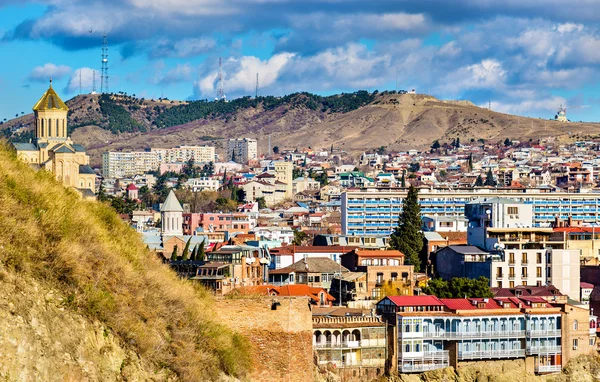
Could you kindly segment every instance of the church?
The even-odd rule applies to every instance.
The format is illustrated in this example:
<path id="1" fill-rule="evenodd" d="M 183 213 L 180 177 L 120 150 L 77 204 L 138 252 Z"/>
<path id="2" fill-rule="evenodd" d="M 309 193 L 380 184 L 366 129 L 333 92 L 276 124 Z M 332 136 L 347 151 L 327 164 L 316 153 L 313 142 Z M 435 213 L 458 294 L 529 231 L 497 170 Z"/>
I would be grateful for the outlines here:
<path id="1" fill-rule="evenodd" d="M 69 110 L 67 106 L 60 98 L 52 87 L 52 80 L 50 80 L 50 86 L 33 108 L 35 119 L 35 140 L 30 143 L 14 143 L 18 158 L 29 164 L 36 169 L 44 169 L 53 173 L 58 181 L 69 187 L 75 188 L 85 196 L 92 196 L 95 192 L 95 186 L 96 174 L 89 165 L 89 158 L 84 147 L 74 143 L 67 134 L 67 115 Z"/>

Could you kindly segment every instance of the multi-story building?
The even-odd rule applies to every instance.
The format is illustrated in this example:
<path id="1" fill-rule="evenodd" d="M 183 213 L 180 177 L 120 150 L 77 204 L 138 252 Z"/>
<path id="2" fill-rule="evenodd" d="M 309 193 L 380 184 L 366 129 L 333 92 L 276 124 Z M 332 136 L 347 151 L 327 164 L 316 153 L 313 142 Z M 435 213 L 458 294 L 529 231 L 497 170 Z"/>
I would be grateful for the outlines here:
<path id="1" fill-rule="evenodd" d="M 248 233 L 251 228 L 251 223 L 248 217 L 245 213 L 234 213 L 183 213 L 183 233 L 186 235 L 194 235 L 198 229 L 203 232 L 209 232 L 226 231 L 240 233 L 244 234 Z"/>
<path id="2" fill-rule="evenodd" d="M 225 160 L 244 164 L 251 160 L 257 159 L 258 155 L 257 140 L 249 138 L 241 138 L 239 139 L 229 139 L 228 144 L 226 156 Z"/>
<path id="3" fill-rule="evenodd" d="M 218 179 L 213 179 L 209 177 L 202 177 L 198 178 L 193 178 L 189 179 L 184 185 L 189 188 L 194 192 L 203 191 L 218 191 L 221 186 L 221 181 Z"/>
<path id="4" fill-rule="evenodd" d="M 336 368 L 355 367 L 377 367 L 382 371 L 385 366 L 387 354 L 387 339 L 385 322 L 379 316 L 357 316 L 329 317 L 317 316 L 313 315 L 313 347 L 316 353 L 318 365 L 334 364 Z"/>
<path id="5" fill-rule="evenodd" d="M 468 362 L 514 359 L 523 359 L 526 371 L 540 374 L 560 371 L 570 358 L 576 354 L 567 351 L 567 346 L 571 351 L 577 350 L 581 339 L 587 341 L 589 350 L 590 325 L 584 311 L 581 311 L 581 324 L 572 312 L 572 318 L 566 318 L 573 305 L 554 306 L 540 297 L 506 298 L 439 299 L 434 296 L 388 296 L 377 304 L 378 312 L 397 328 L 397 356 L 399 373 L 420 372 L 452 366 L 456 368 Z M 570 335 L 565 335 L 565 326 L 570 324 L 574 329 Z"/>
<path id="6" fill-rule="evenodd" d="M 351 246 L 369 249 L 388 249 L 389 235 L 357 236 L 329 234 L 321 234 L 314 237 L 313 244 L 315 246 Z"/>
<path id="7" fill-rule="evenodd" d="M 580 299 L 580 272 L 579 268 L 580 250 L 567 249 L 562 235 L 556 235 L 551 228 L 542 228 L 532 227 L 532 205 L 516 202 L 510 199 L 492 198 L 473 201 L 467 204 L 465 212 L 469 222 L 467 239 L 469 246 L 449 246 L 436 251 L 436 271 L 442 278 L 463 277 L 475 278 L 482 276 L 488 278 L 492 287 L 506 287 L 513 288 L 517 285 L 542 285 L 551 284 L 559 288 L 561 292 L 576 300 Z"/>
<path id="8" fill-rule="evenodd" d="M 440 216 L 463 217 L 466 204 L 480 197 L 504 197 L 533 206 L 533 227 L 548 227 L 557 218 L 565 220 L 570 217 L 588 224 L 600 222 L 600 193 L 580 193 L 552 192 L 548 189 L 520 189 L 510 188 L 488 189 L 472 188 L 474 189 L 423 189 L 418 193 L 422 216 Z M 397 225 L 398 221 L 398 215 L 402 209 L 403 200 L 406 196 L 406 191 L 399 189 L 380 189 L 371 188 L 358 191 L 347 191 L 343 193 L 341 198 L 342 226 L 342 233 L 346 235 L 359 235 L 390 234 Z"/>
<path id="9" fill-rule="evenodd" d="M 277 161 L 273 161 L 274 169 L 274 174 L 277 181 L 278 182 L 285 184 L 285 198 L 290 200 L 293 196 L 293 162 Z"/>
<path id="10" fill-rule="evenodd" d="M 162 164 L 182 164 L 187 162 L 192 158 L 196 164 L 203 163 L 207 163 L 215 160 L 215 149 L 211 146 L 181 146 L 169 149 L 153 148 L 148 151 L 121 152 L 117 151 L 104 152 L 102 158 L 102 173 L 105 178 L 122 178 L 157 170 Z"/>

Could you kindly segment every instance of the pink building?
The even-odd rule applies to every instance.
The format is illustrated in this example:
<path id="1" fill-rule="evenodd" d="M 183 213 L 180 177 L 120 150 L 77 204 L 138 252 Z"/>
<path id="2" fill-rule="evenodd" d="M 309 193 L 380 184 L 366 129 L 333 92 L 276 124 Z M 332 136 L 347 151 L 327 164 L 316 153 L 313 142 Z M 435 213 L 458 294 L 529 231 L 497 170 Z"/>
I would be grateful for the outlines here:
<path id="1" fill-rule="evenodd" d="M 250 221 L 248 216 L 243 213 L 183 213 L 183 231 L 184 235 L 192 235 L 197 228 L 201 228 L 206 232 L 212 232 L 227 231 L 247 234 L 250 229 Z"/>

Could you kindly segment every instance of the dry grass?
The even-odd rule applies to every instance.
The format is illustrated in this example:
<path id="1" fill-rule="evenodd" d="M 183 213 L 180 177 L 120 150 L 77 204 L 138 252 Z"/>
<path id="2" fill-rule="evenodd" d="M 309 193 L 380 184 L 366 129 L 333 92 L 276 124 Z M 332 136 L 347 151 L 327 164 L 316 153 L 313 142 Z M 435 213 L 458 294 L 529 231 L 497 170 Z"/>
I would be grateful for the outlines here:
<path id="1" fill-rule="evenodd" d="M 132 346 L 145 359 L 160 368 L 172 369 L 183 381 L 215 380 L 221 372 L 242 378 L 250 368 L 249 346 L 245 339 L 215 322 L 211 314 L 212 300 L 203 290 L 189 283 L 179 280 L 173 272 L 146 249 L 137 233 L 121 222 L 112 209 L 95 201 L 81 201 L 74 191 L 67 190 L 56 182 L 50 173 L 42 171 L 36 172 L 17 160 L 6 144 L 0 142 L 0 203 L 2 210 L 0 217 L 0 262 L 10 271 L 34 278 L 64 292 L 65 305 L 92 319 L 98 319 L 112 329 L 128 346 Z"/>

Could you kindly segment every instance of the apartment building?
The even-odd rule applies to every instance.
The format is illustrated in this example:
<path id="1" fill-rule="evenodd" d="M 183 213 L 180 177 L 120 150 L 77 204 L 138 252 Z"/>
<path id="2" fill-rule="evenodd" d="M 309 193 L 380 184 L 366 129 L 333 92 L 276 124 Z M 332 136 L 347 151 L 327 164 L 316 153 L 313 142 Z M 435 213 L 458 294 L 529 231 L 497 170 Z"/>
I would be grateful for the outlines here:
<path id="1" fill-rule="evenodd" d="M 120 152 L 116 151 L 104 152 L 102 158 L 102 173 L 105 178 L 124 178 L 157 170 L 161 164 L 181 163 L 185 163 L 193 158 L 196 163 L 207 163 L 215 160 L 215 151 L 213 146 L 180 146 L 175 148 L 167 149 L 153 148 L 148 151 Z"/>
<path id="2" fill-rule="evenodd" d="M 199 230 L 203 232 L 210 232 L 225 231 L 246 234 L 252 229 L 251 222 L 247 214 L 246 213 L 183 213 L 183 233 L 186 235 L 193 235 Z"/>
<path id="3" fill-rule="evenodd" d="M 459 218 L 463 217 L 466 204 L 478 198 L 485 197 L 504 197 L 532 206 L 533 227 L 548 227 L 557 218 L 565 220 L 570 217 L 588 224 L 599 222 L 600 216 L 600 193 L 582 193 L 550 192 L 551 189 L 538 188 L 526 189 L 502 188 L 497 189 L 481 188 L 465 189 L 430 188 L 420 190 L 419 197 L 422 216 L 446 216 Z M 398 214 L 402 211 L 403 200 L 406 196 L 406 191 L 399 189 L 386 189 L 368 188 L 357 191 L 350 190 L 342 193 L 341 200 L 342 224 L 342 234 L 347 235 L 361 235 L 390 234 L 397 225 Z"/>
<path id="4" fill-rule="evenodd" d="M 336 368 L 357 367 L 375 367 L 380 368 L 380 373 L 383 374 L 387 353 L 386 323 L 379 316 L 357 316 L 327 317 L 317 316 L 313 315 L 313 348 L 316 353 L 318 365 L 334 364 Z"/>
<path id="5" fill-rule="evenodd" d="M 257 159 L 258 155 L 257 140 L 249 138 L 241 138 L 239 139 L 229 139 L 227 149 L 226 156 L 225 160 L 244 164 L 251 160 Z"/>
<path id="6" fill-rule="evenodd" d="M 434 296 L 388 296 L 377 304 L 378 312 L 397 328 L 397 357 L 398 371 L 404 373 L 429 371 L 450 366 L 458 368 L 463 364 L 480 361 L 491 362 L 495 360 L 520 359 L 524 361 L 524 367 L 528 372 L 540 374 L 558 372 L 575 353 L 566 352 L 566 347 L 577 352 L 580 338 L 590 343 L 590 324 L 583 311 L 578 312 L 584 322 L 575 324 L 576 318 L 566 319 L 565 311 L 570 311 L 572 305 L 555 306 L 540 297 L 502 298 L 440 299 Z M 568 336 L 564 336 L 565 325 L 579 328 Z M 579 325 L 585 326 L 580 331 Z M 595 316 L 590 318 L 595 322 Z"/>

